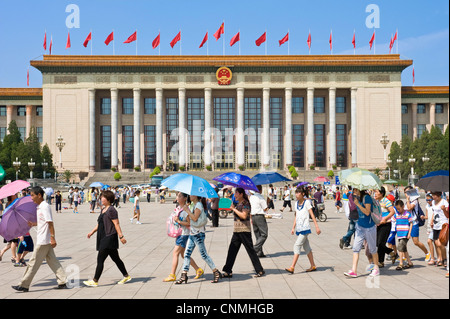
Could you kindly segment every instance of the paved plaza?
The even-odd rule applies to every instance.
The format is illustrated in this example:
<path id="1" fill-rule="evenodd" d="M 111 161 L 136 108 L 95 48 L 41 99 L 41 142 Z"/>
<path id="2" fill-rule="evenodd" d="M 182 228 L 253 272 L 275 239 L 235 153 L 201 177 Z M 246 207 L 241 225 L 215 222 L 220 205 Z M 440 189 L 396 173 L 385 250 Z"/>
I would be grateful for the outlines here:
<path id="1" fill-rule="evenodd" d="M 266 258 L 260 258 L 267 275 L 254 279 L 254 271 L 245 249 L 241 247 L 233 272 L 233 279 L 223 279 L 217 284 L 209 283 L 213 278 L 212 272 L 201 258 L 197 248 L 192 256 L 205 271 L 204 277 L 195 281 L 194 269 L 190 270 L 188 284 L 178 285 L 162 282 L 170 272 L 174 239 L 166 236 L 166 218 L 175 207 L 169 199 L 165 204 L 141 202 L 141 225 L 131 224 L 132 203 L 123 204 L 118 208 L 120 224 L 128 244 L 120 245 L 119 253 L 133 279 L 124 285 L 116 284 L 122 277 L 115 264 L 108 258 L 98 288 L 84 287 L 82 281 L 93 278 L 97 257 L 95 235 L 87 240 L 87 234 L 96 226 L 98 213 L 90 214 L 88 203 L 81 204 L 78 215 L 65 208 L 61 214 L 53 213 L 56 231 L 57 246 L 55 252 L 71 280 L 72 289 L 58 290 L 53 289 L 57 284 L 55 276 L 45 262 L 38 272 L 28 293 L 18 293 L 10 287 L 18 283 L 26 268 L 14 267 L 10 260 L 10 252 L 5 253 L 0 264 L 0 298 L 5 299 L 176 299 L 194 300 L 199 299 L 258 299 L 262 300 L 279 299 L 370 299 L 374 298 L 389 299 L 449 299 L 449 283 L 445 275 L 447 271 L 442 267 L 429 266 L 424 260 L 424 254 L 410 241 L 408 248 L 415 266 L 411 269 L 397 272 L 389 260 L 386 265 L 381 271 L 381 276 L 374 280 L 363 271 L 368 263 L 363 251 L 361 252 L 357 278 L 346 278 L 343 273 L 351 268 L 352 250 L 341 250 L 338 245 L 340 239 L 347 229 L 348 221 L 343 213 L 336 213 L 332 200 L 326 201 L 327 222 L 318 222 L 323 234 L 317 235 L 312 224 L 313 233 L 309 238 L 318 270 L 314 272 L 306 273 L 309 263 L 305 254 L 301 255 L 294 274 L 289 274 L 285 270 L 292 262 L 295 237 L 290 234 L 294 216 L 288 209 L 284 211 L 282 219 L 268 219 L 269 237 L 264 247 Z M 233 229 L 233 219 L 229 216 L 219 220 L 219 228 L 214 228 L 208 223 L 206 237 L 206 248 L 217 267 L 221 270 L 224 264 Z M 421 227 L 420 240 L 426 244 L 426 228 Z M 276 200 L 274 213 L 279 213 L 282 203 Z M 177 276 L 179 278 L 182 261 L 180 259 Z M 37 232 L 32 228 L 31 234 L 34 240 Z"/>

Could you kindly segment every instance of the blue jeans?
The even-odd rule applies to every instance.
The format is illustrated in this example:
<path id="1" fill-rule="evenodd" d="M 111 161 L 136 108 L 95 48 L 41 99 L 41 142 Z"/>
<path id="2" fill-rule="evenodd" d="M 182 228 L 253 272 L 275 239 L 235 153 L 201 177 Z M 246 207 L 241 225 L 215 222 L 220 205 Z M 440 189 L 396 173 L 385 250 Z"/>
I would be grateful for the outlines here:
<path id="1" fill-rule="evenodd" d="M 200 254 L 202 258 L 212 270 L 216 269 L 214 262 L 212 260 L 208 254 L 204 243 L 205 237 L 205 233 L 201 232 L 195 235 L 189 235 L 189 237 L 186 248 L 185 253 L 184 261 L 182 269 L 187 272 L 189 270 L 190 264 L 191 255 L 195 247 L 198 246 Z"/>
<path id="2" fill-rule="evenodd" d="M 342 237 L 346 245 L 349 245 L 351 240 L 352 235 L 355 233 L 355 221 L 351 219 L 350 218 L 349 223 L 348 230 L 346 235 Z"/>

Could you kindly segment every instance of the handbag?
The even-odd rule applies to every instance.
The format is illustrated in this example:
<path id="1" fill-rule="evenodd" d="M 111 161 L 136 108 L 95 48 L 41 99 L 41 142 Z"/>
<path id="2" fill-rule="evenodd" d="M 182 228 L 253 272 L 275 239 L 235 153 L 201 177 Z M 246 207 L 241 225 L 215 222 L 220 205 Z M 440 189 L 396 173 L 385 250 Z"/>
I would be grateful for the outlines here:
<path id="1" fill-rule="evenodd" d="M 442 225 L 442 228 L 439 235 L 439 240 L 443 246 L 446 246 L 448 242 L 449 238 L 449 225 L 450 224 L 446 223 Z"/>
<path id="2" fill-rule="evenodd" d="M 381 207 L 378 201 L 376 200 L 374 200 L 372 205 L 372 209 L 371 214 L 372 219 L 377 226 L 380 225 L 382 218 L 382 214 Z"/>

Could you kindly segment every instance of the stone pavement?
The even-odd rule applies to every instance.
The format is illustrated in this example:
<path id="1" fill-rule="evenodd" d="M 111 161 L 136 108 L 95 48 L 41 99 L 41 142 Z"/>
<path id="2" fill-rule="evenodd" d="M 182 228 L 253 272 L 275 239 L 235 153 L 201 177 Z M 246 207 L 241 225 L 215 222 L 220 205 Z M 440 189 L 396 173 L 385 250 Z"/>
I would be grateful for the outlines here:
<path id="1" fill-rule="evenodd" d="M 186 300 L 207 299 L 306 299 L 417 299 L 449 299 L 449 283 L 445 275 L 447 271 L 442 267 L 428 266 L 421 251 L 410 242 L 408 246 L 415 268 L 398 272 L 389 260 L 381 271 L 381 276 L 374 280 L 363 272 L 368 263 L 363 251 L 360 255 L 358 278 L 346 278 L 343 273 L 352 267 L 352 250 L 341 250 L 337 244 L 347 228 L 348 222 L 344 214 L 337 214 L 332 201 L 326 201 L 327 222 L 319 223 L 322 234 L 317 235 L 313 226 L 313 233 L 309 238 L 318 270 L 310 273 L 304 272 L 310 266 L 307 258 L 302 252 L 294 274 L 289 274 L 284 269 L 291 265 L 295 237 L 290 234 L 293 222 L 293 214 L 286 209 L 282 219 L 268 219 L 269 237 L 264 247 L 267 257 L 260 259 L 267 275 L 260 278 L 253 278 L 254 271 L 244 248 L 239 252 L 231 279 L 223 279 L 217 284 L 211 284 L 212 273 L 198 253 L 198 249 L 194 250 L 193 258 L 205 271 L 204 277 L 198 280 L 193 279 L 195 271 L 190 270 L 188 284 L 178 285 L 161 281 L 170 273 L 174 240 L 166 235 L 166 218 L 175 206 L 170 202 L 163 204 L 141 201 L 141 225 L 131 224 L 132 204 L 128 202 L 118 209 L 120 223 L 128 244 L 120 245 L 119 253 L 133 279 L 125 285 L 116 284 L 122 277 L 114 263 L 108 258 L 98 288 L 85 287 L 81 281 L 93 278 L 96 264 L 95 236 L 87 240 L 87 234 L 96 226 L 98 214 L 90 214 L 87 203 L 81 204 L 78 215 L 65 208 L 62 214 L 53 213 L 57 240 L 56 254 L 71 279 L 74 288 L 63 290 L 54 290 L 56 279 L 49 267 L 44 263 L 38 272 L 28 293 L 18 293 L 10 287 L 16 285 L 26 269 L 14 267 L 10 261 L 10 252 L 5 253 L 0 264 L 0 299 L 182 299 Z M 233 229 L 233 222 L 231 216 L 219 220 L 219 228 L 207 226 L 206 245 L 209 253 L 217 267 L 221 270 L 224 264 Z M 420 241 L 426 243 L 426 229 L 421 227 Z M 276 201 L 275 205 L 277 214 L 283 202 Z M 179 277 L 182 260 L 179 260 L 177 277 Z M 31 233 L 34 240 L 37 233 L 32 228 Z"/>

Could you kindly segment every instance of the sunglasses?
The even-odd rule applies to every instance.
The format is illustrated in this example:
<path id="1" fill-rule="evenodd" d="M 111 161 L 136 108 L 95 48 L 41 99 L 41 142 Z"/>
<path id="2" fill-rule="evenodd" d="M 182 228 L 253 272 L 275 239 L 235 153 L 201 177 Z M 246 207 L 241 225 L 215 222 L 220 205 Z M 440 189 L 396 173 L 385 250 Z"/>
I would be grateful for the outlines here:
<path id="1" fill-rule="evenodd" d="M 432 201 L 432 199 L 426 199 L 426 201 Z"/>

